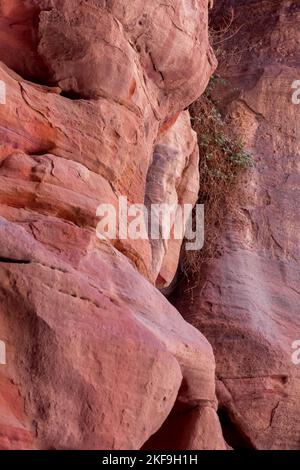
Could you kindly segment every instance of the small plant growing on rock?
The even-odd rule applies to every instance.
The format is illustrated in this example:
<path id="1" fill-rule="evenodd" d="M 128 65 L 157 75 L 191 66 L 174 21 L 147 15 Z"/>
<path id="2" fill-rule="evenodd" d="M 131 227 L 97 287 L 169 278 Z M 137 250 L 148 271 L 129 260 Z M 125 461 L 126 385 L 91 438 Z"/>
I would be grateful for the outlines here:
<path id="1" fill-rule="evenodd" d="M 201 251 L 184 253 L 184 257 L 182 265 L 183 271 L 189 279 L 199 276 L 202 264 L 217 256 L 219 251 L 219 240 L 228 214 L 233 213 L 240 203 L 243 195 L 241 177 L 253 164 L 252 156 L 245 150 L 242 140 L 233 137 L 211 97 L 212 91 L 215 85 L 220 79 L 214 75 L 204 95 L 193 104 L 190 109 L 193 127 L 197 134 L 200 153 L 200 190 L 198 203 L 205 205 L 205 242 L 204 247 Z"/>

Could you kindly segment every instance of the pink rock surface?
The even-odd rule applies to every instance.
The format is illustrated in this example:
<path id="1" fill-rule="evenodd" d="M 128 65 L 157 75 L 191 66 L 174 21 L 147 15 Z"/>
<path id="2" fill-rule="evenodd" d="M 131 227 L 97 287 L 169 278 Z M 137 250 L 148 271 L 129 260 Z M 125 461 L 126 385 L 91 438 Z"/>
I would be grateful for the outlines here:
<path id="1" fill-rule="evenodd" d="M 76 185 L 86 169 L 106 179 L 102 193 L 81 204 L 77 195 L 78 214 L 75 209 L 63 208 L 64 215 L 74 222 L 74 216 L 80 218 L 83 224 L 95 225 L 95 203 L 110 202 L 119 195 L 127 196 L 130 203 L 144 203 L 147 177 L 152 165 L 155 143 L 175 123 L 178 116 L 205 88 L 216 62 L 208 42 L 207 25 L 207 5 L 205 1 L 189 4 L 182 0 L 173 1 L 174 5 L 164 6 L 154 2 L 135 2 L 131 7 L 123 8 L 123 2 L 115 1 L 108 3 L 88 1 L 78 5 L 77 1 L 41 1 L 29 0 L 22 8 L 22 2 L 16 0 L 12 3 L 2 0 L 0 4 L 7 46 L 0 50 L 0 60 L 22 75 L 23 79 L 4 67 L 1 68 L 0 77 L 7 85 L 8 105 L 0 110 L 2 123 L 0 130 L 2 145 L 0 149 L 0 162 L 17 150 L 31 156 L 53 155 L 86 166 L 76 180 Z M 117 245 L 151 281 L 155 281 L 161 268 L 167 271 L 163 275 L 167 285 L 176 272 L 179 244 L 169 251 L 168 267 L 162 267 L 163 259 L 153 262 L 149 243 L 128 244 L 119 239 Z M 191 156 L 188 145 L 178 148 L 178 166 L 185 168 Z M 23 191 L 27 196 L 27 204 L 36 197 L 32 195 L 37 185 L 30 182 Z M 189 142 L 191 138 L 190 125 L 186 123 L 179 130 Z M 196 198 L 183 188 L 180 203 Z M 26 82 L 24 77 L 53 87 L 45 87 Z M 197 177 L 191 185 L 191 193 L 197 193 Z M 41 78 L 42 63 L 46 66 L 47 79 Z M 64 183 L 66 190 L 73 184 L 67 176 Z M 169 130 L 169 141 L 174 140 L 174 130 Z M 26 40 L 26 50 L 20 48 L 19 43 Z M 47 185 L 39 185 L 42 190 L 53 190 Z M 187 186 L 184 182 L 177 181 L 176 186 Z M 43 200 L 31 202 L 45 206 Z M 29 63 L 27 48 L 34 63 Z M 57 211 L 56 202 L 50 210 Z M 65 162 L 64 166 L 75 166 L 71 163 Z M 108 194 L 103 201 L 103 192 Z M 181 117 L 178 125 L 185 120 Z"/>
<path id="2" fill-rule="evenodd" d="M 128 196 L 129 203 L 144 202 L 148 174 L 154 158 L 154 149 L 163 139 L 173 145 L 176 140 L 172 126 L 184 131 L 178 150 L 179 181 L 170 186 L 183 201 L 193 199 L 197 188 L 197 174 L 190 190 L 183 171 L 195 166 L 195 143 L 187 115 L 180 112 L 204 90 L 216 62 L 207 41 L 207 2 L 174 1 L 168 7 L 152 1 L 131 3 L 120 1 L 105 2 L 45 1 L 6 1 L 0 1 L 1 18 L 0 79 L 6 83 L 6 105 L 0 105 L 0 338 L 6 344 L 7 365 L 0 365 L 0 447 L 4 449 L 138 449 L 161 428 L 174 406 L 184 406 L 190 413 L 196 406 L 199 412 L 190 442 L 183 440 L 192 448 L 209 445 L 201 438 L 206 431 L 210 433 L 210 446 L 224 448 L 222 435 L 210 431 L 216 427 L 215 364 L 211 346 L 198 331 L 184 321 L 180 315 L 148 280 L 155 282 L 161 266 L 153 267 L 150 241 L 134 242 L 117 240 L 113 243 L 96 240 L 96 209 L 101 202 L 117 205 L 118 196 Z"/>
<path id="3" fill-rule="evenodd" d="M 40 11 L 39 6 L 40 1 L 28 0 L 0 0 L 0 60 L 6 63 L 12 69 L 18 73 L 22 74 L 24 78 L 43 81 L 47 80 L 49 72 L 41 57 L 37 54 L 37 50 L 39 41 L 38 33 L 39 15 Z"/>
<path id="4" fill-rule="evenodd" d="M 218 394 L 226 439 L 234 448 L 245 447 L 260 449 L 300 449 L 300 367 L 292 363 L 292 343 L 300 337 L 299 301 L 300 217 L 300 190 L 299 157 L 300 147 L 299 106 L 292 104 L 292 83 L 299 78 L 299 30 L 294 27 L 299 21 L 299 8 L 289 2 L 238 2 L 235 11 L 237 22 L 233 27 L 238 29 L 247 17 L 251 19 L 227 46 L 229 65 L 222 70 L 228 85 L 215 91 L 222 104 L 224 112 L 234 131 L 242 136 L 255 161 L 255 166 L 245 177 L 244 186 L 247 199 L 238 209 L 238 213 L 230 219 L 231 227 L 222 235 L 220 256 L 208 264 L 202 273 L 200 287 L 193 292 L 193 302 L 188 298 L 179 300 L 177 305 L 184 316 L 201 330 L 213 346 L 217 364 Z M 235 2 L 222 2 L 222 8 L 227 7 Z M 231 56 L 230 51 L 235 47 L 235 54 Z"/>
<path id="5" fill-rule="evenodd" d="M 147 439 L 158 430 L 167 417 L 176 401 L 190 408 L 196 404 L 208 406 L 215 413 L 214 359 L 210 345 L 200 333 L 184 321 L 180 315 L 157 290 L 140 276 L 124 256 L 107 244 L 101 243 L 90 233 L 90 243 L 80 261 L 80 269 L 76 269 L 49 250 L 18 224 L 1 219 L 0 288 L 2 337 L 7 345 L 7 366 L 2 366 L 4 377 L 15 385 L 26 413 L 26 429 L 31 429 L 31 438 L 37 448 L 74 449 L 78 448 L 101 449 L 139 449 Z M 15 438 L 8 435 L 8 447 L 13 446 Z M 13 422 L 18 418 L 13 411 L 5 408 L 5 413 L 11 412 Z M 16 424 L 17 433 L 26 432 Z M 22 441 L 18 444 L 23 448 L 28 441 Z"/>
<path id="6" fill-rule="evenodd" d="M 180 408 L 175 406 L 165 423 L 156 435 L 155 435 L 145 444 L 144 449 L 151 450 L 172 450 L 177 449 L 183 451 L 187 449 L 192 450 L 227 450 L 218 416 L 213 408 L 203 405 L 201 406 L 196 406 L 191 409 Z"/>

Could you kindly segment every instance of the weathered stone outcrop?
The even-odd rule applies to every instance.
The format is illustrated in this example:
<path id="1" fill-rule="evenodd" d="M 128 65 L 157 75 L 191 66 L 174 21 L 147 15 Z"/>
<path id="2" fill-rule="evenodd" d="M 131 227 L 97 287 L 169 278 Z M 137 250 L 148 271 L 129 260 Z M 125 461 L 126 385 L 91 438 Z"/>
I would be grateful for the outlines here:
<path id="1" fill-rule="evenodd" d="M 187 113 L 181 113 L 204 89 L 216 63 L 207 38 L 207 1 L 172 0 L 168 6 L 155 1 L 34 1 L 1 0 L 0 5 L 0 79 L 6 84 L 6 105 L 0 105 L 0 339 L 6 343 L 7 365 L 0 365 L 0 445 L 2 449 L 44 448 L 57 449 L 134 449 L 142 447 L 165 424 L 171 411 L 183 428 L 174 445 L 189 448 L 225 448 L 216 412 L 214 357 L 210 345 L 198 331 L 188 324 L 148 280 L 154 284 L 162 269 L 164 284 L 170 282 L 176 271 L 179 245 L 156 252 L 147 240 L 138 242 L 120 240 L 110 243 L 96 239 L 96 209 L 101 202 L 117 205 L 118 195 L 127 196 L 130 203 L 141 203 L 153 194 L 166 201 L 194 202 L 197 194 L 197 152 Z M 147 185 L 161 161 L 163 173 L 158 175 L 157 187 Z M 172 172 L 169 165 L 174 154 L 177 158 Z M 185 417 L 176 411 L 185 410 Z"/>
<path id="2" fill-rule="evenodd" d="M 74 449 L 78 448 L 127 449 L 140 448 L 147 439 L 158 430 L 172 409 L 176 400 L 188 409 L 197 406 L 209 409 L 216 420 L 215 408 L 214 359 L 210 345 L 200 333 L 184 321 L 180 315 L 157 290 L 143 279 L 124 256 L 107 244 L 99 242 L 92 233 L 77 229 L 77 239 L 83 246 L 69 245 L 76 231 L 69 223 L 61 221 L 60 242 L 69 247 L 69 255 L 76 257 L 79 247 L 81 252 L 79 264 L 76 268 L 39 241 L 21 225 L 0 219 L 1 248 L 0 259 L 1 334 L 7 345 L 7 366 L 0 371 L 3 383 L 4 416 L 1 420 L 8 430 L 0 428 L 4 446 L 20 448 L 29 444 L 39 448 Z M 51 218 L 47 217 L 43 222 L 51 224 Z"/>
<path id="3" fill-rule="evenodd" d="M 300 338 L 299 289 L 300 182 L 299 163 L 300 145 L 300 107 L 292 102 L 292 83 L 300 78 L 299 55 L 299 33 L 300 8 L 297 2 L 220 1 L 220 17 L 224 17 L 229 7 L 233 7 L 236 19 L 231 29 L 237 32 L 232 39 L 224 42 L 227 60 L 220 72 L 226 79 L 227 85 L 216 90 L 225 115 L 234 131 L 241 135 L 254 157 L 255 167 L 246 175 L 244 183 L 246 202 L 241 204 L 237 212 L 230 220 L 230 228 L 224 232 L 220 244 L 220 256 L 210 262 L 201 273 L 201 284 L 193 293 L 193 302 L 187 297 L 178 301 L 177 305 L 184 316 L 201 330 L 212 344 L 216 356 L 219 404 L 225 437 L 234 448 L 247 447 L 261 449 L 300 449 L 300 367 L 292 363 L 292 343 Z"/>
<path id="4" fill-rule="evenodd" d="M 14 75 L 5 68 L 0 74 L 7 85 L 8 105 L 1 110 L 2 117 L 0 160 L 6 158 L 17 150 L 32 156 L 47 154 L 57 156 L 64 166 L 75 165 L 69 161 L 81 164 L 92 174 L 92 179 L 106 179 L 111 187 L 102 190 L 108 193 L 108 203 L 117 195 L 127 196 L 131 203 L 144 203 L 147 173 L 152 163 L 155 141 L 160 139 L 174 125 L 180 112 L 202 93 L 215 66 L 215 60 L 208 42 L 207 31 L 207 6 L 205 1 L 197 2 L 191 6 L 182 0 L 158 7 L 158 2 L 137 2 L 125 8 L 122 1 L 105 2 L 51 1 L 1 1 L 3 32 L 7 46 L 0 50 L 0 58 L 23 78 Z M 156 262 L 153 273 L 149 242 L 140 248 L 124 246 L 124 242 L 120 240 L 117 247 L 128 254 L 142 272 L 154 281 L 160 269 Z M 187 145 L 175 144 L 176 136 L 165 137 L 178 153 L 179 171 L 190 172 L 196 161 L 189 159 L 193 152 L 189 145 L 194 143 L 186 118 L 181 117 L 177 126 L 181 125 L 188 141 Z M 96 212 L 90 200 L 91 213 L 80 210 L 84 219 L 88 218 L 90 222 Z M 32 53 L 24 58 L 25 50 L 18 46 L 23 40 Z M 41 78 L 41 60 L 48 71 L 47 80 Z M 24 77 L 37 82 L 52 86 L 47 88 L 25 82 Z M 197 179 L 189 183 L 191 192 L 197 194 Z M 179 193 L 181 204 L 186 201 Z M 103 197 L 98 197 L 96 202 L 103 202 Z"/>

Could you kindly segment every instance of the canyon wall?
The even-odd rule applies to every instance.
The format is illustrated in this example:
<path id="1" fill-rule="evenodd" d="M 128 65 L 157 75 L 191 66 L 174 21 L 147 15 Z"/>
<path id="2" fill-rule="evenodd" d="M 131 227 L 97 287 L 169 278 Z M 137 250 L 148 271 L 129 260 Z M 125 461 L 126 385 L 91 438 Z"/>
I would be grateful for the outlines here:
<path id="1" fill-rule="evenodd" d="M 232 130 L 243 139 L 246 147 L 253 154 L 254 168 L 244 176 L 241 202 L 222 224 L 225 228 L 220 236 L 218 257 L 208 262 L 201 272 L 201 281 L 191 295 L 183 295 L 175 303 L 185 318 L 200 329 L 212 344 L 216 357 L 219 412 L 227 442 L 235 448 L 276 449 L 300 449 L 300 367 L 292 362 L 292 344 L 300 338 L 299 292 L 300 268 L 300 169 L 299 165 L 300 141 L 300 107 L 293 102 L 293 84 L 300 76 L 299 28 L 300 16 L 299 1 L 248 1 L 237 0 L 218 2 L 219 10 L 215 15 L 215 27 L 221 29 L 228 23 L 228 18 L 234 19 L 229 32 L 222 37 L 223 59 L 219 71 L 225 82 L 214 89 L 214 96 Z"/>
<path id="2" fill-rule="evenodd" d="M 163 426 L 171 411 L 178 428 L 176 447 L 224 449 L 225 445 L 216 412 L 215 363 L 211 347 L 203 335 L 186 322 L 154 286 L 156 282 L 166 286 L 176 273 L 181 241 L 174 245 L 118 239 L 112 242 L 96 237 L 97 208 L 102 202 L 117 207 L 119 196 L 127 197 L 129 204 L 159 202 L 196 202 L 199 185 L 197 140 L 185 108 L 203 92 L 217 62 L 208 42 L 208 14 L 206 1 L 173 0 L 167 5 L 154 0 L 128 2 L 121 0 L 48 0 L 42 1 L 0 0 L 0 80 L 7 90 L 0 107 L 0 338 L 6 349 L 6 364 L 0 364 L 0 449 L 139 449 Z"/>
<path id="3" fill-rule="evenodd" d="M 227 217 L 219 237 L 218 255 L 199 269 L 199 283 L 191 290 L 180 284 L 171 303 L 158 291 L 169 287 L 178 269 L 182 240 L 140 240 L 99 238 L 97 209 L 100 204 L 109 204 L 117 210 L 120 196 L 127 198 L 129 204 L 196 204 L 200 185 L 198 168 L 199 152 L 187 107 L 203 93 L 217 65 L 208 37 L 208 0 L 172 0 L 163 4 L 157 0 L 0 0 L 0 83 L 6 92 L 0 104 L 0 342 L 5 345 L 5 364 L 0 363 L 0 449 L 240 449 L 300 449 L 300 367 L 292 363 L 292 343 L 300 338 L 299 301 L 299 186 L 299 106 L 292 103 L 292 82 L 300 80 L 299 31 L 300 7 L 296 1 L 216 0 L 211 28 L 221 29 L 230 17 L 230 29 L 221 40 L 222 55 L 218 71 L 227 81 L 212 92 L 232 133 L 241 136 L 254 161 L 254 167 L 243 175 L 243 188 L 238 206 Z"/>

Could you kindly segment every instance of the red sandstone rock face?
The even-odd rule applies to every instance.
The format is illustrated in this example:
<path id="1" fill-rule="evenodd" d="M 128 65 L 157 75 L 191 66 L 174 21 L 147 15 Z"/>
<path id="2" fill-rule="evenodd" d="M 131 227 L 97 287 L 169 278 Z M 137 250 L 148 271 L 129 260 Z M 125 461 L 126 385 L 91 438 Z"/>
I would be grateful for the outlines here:
<path id="1" fill-rule="evenodd" d="M 177 305 L 184 316 L 201 330 L 213 345 L 217 364 L 218 394 L 225 436 L 233 447 L 250 447 L 260 449 L 300 449 L 300 367 L 292 363 L 292 343 L 300 337 L 299 304 L 299 290 L 300 176 L 299 172 L 300 108 L 292 103 L 292 83 L 300 77 L 299 58 L 299 30 L 300 10 L 297 2 L 235 2 L 223 2 L 222 8 L 234 5 L 237 22 L 234 26 L 243 26 L 227 49 L 229 64 L 222 72 L 228 82 L 222 97 L 224 111 L 234 130 L 241 135 L 254 156 L 255 166 L 245 179 L 246 203 L 239 208 L 239 213 L 231 222 L 231 228 L 223 234 L 221 245 L 223 254 L 209 264 L 203 272 L 201 285 L 194 293 L 193 304 L 188 298 L 179 300 Z"/>
<path id="2" fill-rule="evenodd" d="M 1 18 L 0 53 L 0 79 L 7 85 L 6 105 L 0 105 L 0 337 L 6 344 L 7 365 L 0 365 L 0 447 L 4 449 L 46 448 L 57 449 L 138 449 L 163 426 L 172 410 L 183 409 L 191 418 L 176 438 L 176 446 L 190 448 L 224 448 L 224 443 L 216 412 L 214 357 L 210 345 L 198 331 L 184 321 L 180 315 L 144 277 L 154 282 L 163 267 L 166 282 L 170 281 L 176 270 L 178 246 L 159 253 L 159 262 L 155 262 L 150 242 L 117 241 L 113 244 L 96 239 L 96 208 L 101 203 L 117 204 L 118 195 L 127 196 L 130 203 L 144 202 L 158 148 L 164 145 L 165 155 L 176 153 L 176 181 L 169 181 L 169 189 L 180 202 L 193 202 L 198 189 L 197 152 L 187 113 L 180 112 L 203 91 L 215 64 L 207 39 L 207 5 L 205 1 L 193 2 L 178 0 L 165 7 L 153 1 L 129 3 L 122 1 L 11 1 L 1 0 L 0 5 Z M 167 164 L 160 179 L 167 180 L 170 170 Z M 186 176 L 195 173 L 191 180 Z"/>
<path id="3" fill-rule="evenodd" d="M 215 63 L 207 38 L 207 10 L 205 1 L 191 5 L 182 0 L 174 1 L 174 8 L 163 6 L 158 8 L 155 2 L 136 2 L 125 10 L 119 1 L 106 3 L 89 1 L 80 4 L 76 1 L 39 1 L 29 0 L 22 9 L 23 2 L 1 2 L 6 37 L 10 39 L 10 56 L 18 57 L 18 68 L 6 57 L 7 46 L 0 57 L 9 66 L 25 77 L 41 82 L 41 76 L 28 71 L 29 61 L 23 62 L 19 46 L 19 29 L 8 27 L 14 22 L 21 22 L 30 49 L 37 62 L 30 69 L 42 70 L 41 60 L 48 71 L 47 82 L 56 88 L 43 88 L 28 83 L 4 69 L 0 78 L 6 82 L 10 98 L 8 108 L 0 110 L 2 117 L 0 161 L 18 150 L 31 155 L 49 154 L 79 163 L 109 181 L 107 203 L 119 195 L 127 196 L 130 202 L 144 202 L 147 174 L 152 162 L 154 145 L 160 128 L 160 137 L 176 119 L 179 113 L 204 90 Z M 141 247 L 129 246 L 121 240 L 117 247 L 129 256 L 143 274 L 154 282 L 162 266 L 152 262 L 149 243 L 143 243 Z M 192 149 L 180 145 L 179 164 L 187 173 L 196 163 L 190 159 Z M 184 204 L 185 195 L 179 195 L 182 190 L 190 201 L 190 196 L 176 181 L 179 200 Z M 83 218 L 93 225 L 93 215 L 79 208 Z M 189 193 L 196 194 L 198 183 L 196 178 L 190 182 Z M 193 140 L 187 124 L 182 129 L 188 140 Z M 177 269 L 174 261 L 172 271 L 166 277 L 167 283 Z M 90 100 L 69 100 L 82 97 Z M 97 202 L 103 202 L 100 195 Z"/>
<path id="4" fill-rule="evenodd" d="M 39 2 L 19 0 L 1 0 L 0 5 L 0 60 L 6 63 L 10 68 L 28 78 L 45 81 L 49 74 L 49 72 L 41 57 L 37 54 L 37 50 L 39 41 L 38 33 L 39 15 L 40 11 L 39 6 Z"/>
<path id="5" fill-rule="evenodd" d="M 5 437 L 9 447 L 23 447 L 33 440 L 35 447 L 63 449 L 95 448 L 136 449 L 158 430 L 167 417 L 176 400 L 188 409 L 196 404 L 211 410 L 212 416 L 216 416 L 215 410 L 214 360 L 210 345 L 192 326 L 188 325 L 170 304 L 132 268 L 126 258 L 108 245 L 98 242 L 92 233 L 89 234 L 89 243 L 80 259 L 80 267 L 76 269 L 42 244 L 21 225 L 1 220 L 0 289 L 2 338 L 7 343 L 7 366 L 3 368 L 4 378 L 18 395 L 17 406 L 26 411 L 25 423 L 20 426 L 14 402 L 8 398 L 4 416 L 12 415 L 11 438 L 9 432 Z M 61 243 L 68 244 L 69 234 L 67 229 L 61 235 Z"/>

